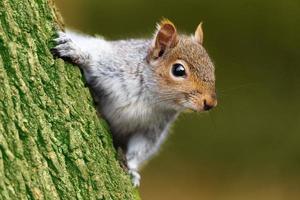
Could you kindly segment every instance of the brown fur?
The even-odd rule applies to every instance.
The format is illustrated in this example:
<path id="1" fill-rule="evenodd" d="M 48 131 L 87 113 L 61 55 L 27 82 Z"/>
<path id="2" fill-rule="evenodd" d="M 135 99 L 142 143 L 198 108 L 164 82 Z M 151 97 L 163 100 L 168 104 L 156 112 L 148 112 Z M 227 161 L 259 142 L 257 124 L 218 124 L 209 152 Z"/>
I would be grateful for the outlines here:
<path id="1" fill-rule="evenodd" d="M 195 36 L 178 35 L 175 26 L 169 21 L 163 21 L 159 27 L 155 39 L 154 46 L 150 51 L 148 56 L 149 62 L 155 65 L 155 74 L 157 74 L 157 80 L 163 93 L 171 93 L 180 97 L 176 99 L 176 103 L 180 104 L 185 101 L 192 102 L 197 110 L 203 110 L 204 102 L 213 107 L 217 105 L 215 90 L 215 83 L 214 66 L 206 51 L 202 45 L 203 34 L 201 25 L 198 26 L 195 32 Z M 171 75 L 170 71 L 171 71 L 173 64 L 177 63 L 180 62 L 185 67 L 187 75 L 185 78 L 177 78 Z M 160 52 L 164 51 L 160 58 L 155 52 Z"/>

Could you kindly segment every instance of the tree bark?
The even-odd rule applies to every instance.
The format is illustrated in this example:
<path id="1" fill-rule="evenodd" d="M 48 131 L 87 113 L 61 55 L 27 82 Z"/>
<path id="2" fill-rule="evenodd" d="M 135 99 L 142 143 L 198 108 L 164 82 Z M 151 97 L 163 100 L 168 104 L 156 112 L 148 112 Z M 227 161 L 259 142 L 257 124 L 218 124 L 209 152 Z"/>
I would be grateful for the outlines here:
<path id="1" fill-rule="evenodd" d="M 15 199 L 115 199 L 119 200 L 132 199 L 139 199 L 137 192 L 132 186 L 129 177 L 120 166 L 105 122 L 97 117 L 88 88 L 84 87 L 83 79 L 79 69 L 69 64 L 65 64 L 62 59 L 54 59 L 49 50 L 53 44 L 52 40 L 55 36 L 56 29 L 62 26 L 52 0 L 0 0 L 0 200 Z"/>

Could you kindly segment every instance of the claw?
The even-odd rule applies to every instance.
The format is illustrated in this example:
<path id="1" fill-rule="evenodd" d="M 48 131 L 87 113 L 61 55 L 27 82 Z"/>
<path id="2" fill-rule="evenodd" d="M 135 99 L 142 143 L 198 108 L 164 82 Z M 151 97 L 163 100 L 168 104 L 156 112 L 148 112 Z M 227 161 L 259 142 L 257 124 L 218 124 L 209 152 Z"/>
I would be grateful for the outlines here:
<path id="1" fill-rule="evenodd" d="M 55 47 L 53 48 L 51 48 L 50 51 L 52 55 L 56 58 L 59 58 L 59 53 Z"/>
<path id="2" fill-rule="evenodd" d="M 59 31 L 61 32 L 58 32 L 58 37 L 52 40 L 57 44 L 63 44 L 71 41 L 71 39 L 67 37 L 67 35 L 63 32 Z"/>

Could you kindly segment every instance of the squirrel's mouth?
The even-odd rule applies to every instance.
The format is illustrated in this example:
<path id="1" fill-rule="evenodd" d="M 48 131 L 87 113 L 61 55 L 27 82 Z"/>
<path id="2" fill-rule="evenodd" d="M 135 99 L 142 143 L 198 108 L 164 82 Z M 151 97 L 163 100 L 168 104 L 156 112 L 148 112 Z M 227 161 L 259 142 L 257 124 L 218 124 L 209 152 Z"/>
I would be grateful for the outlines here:
<path id="1" fill-rule="evenodd" d="M 209 104 L 204 100 L 200 105 L 192 102 L 187 102 L 183 103 L 183 107 L 185 112 L 203 112 L 208 111 L 215 107 L 216 107 L 217 103 L 216 101 L 211 104 Z"/>
<path id="2" fill-rule="evenodd" d="M 217 101 L 216 94 L 214 93 L 208 93 L 206 94 L 202 94 L 198 96 L 192 96 L 189 98 L 188 99 L 186 98 L 180 102 L 178 102 L 183 108 L 187 110 L 191 110 L 197 112 L 201 112 L 208 111 L 217 106 Z"/>
<path id="3" fill-rule="evenodd" d="M 199 109 L 199 108 L 200 107 L 191 102 L 184 102 L 182 105 L 184 112 L 200 112 L 203 110 Z"/>

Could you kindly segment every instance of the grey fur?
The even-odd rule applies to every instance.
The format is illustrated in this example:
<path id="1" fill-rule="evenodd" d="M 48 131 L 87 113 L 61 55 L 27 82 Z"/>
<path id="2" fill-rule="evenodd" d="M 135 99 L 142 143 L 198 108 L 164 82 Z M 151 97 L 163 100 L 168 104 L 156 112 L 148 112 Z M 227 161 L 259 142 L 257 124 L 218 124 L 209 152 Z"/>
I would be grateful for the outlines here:
<path id="1" fill-rule="evenodd" d="M 158 85 L 154 67 L 147 62 L 147 56 L 152 40 L 123 40 L 110 42 L 100 38 L 91 37 L 72 32 L 63 33 L 61 31 L 56 41 L 58 43 L 54 50 L 58 57 L 67 58 L 82 68 L 88 84 L 92 89 L 97 106 L 101 114 L 108 122 L 110 126 L 115 146 L 122 148 L 126 155 L 127 163 L 132 179 L 134 185 L 139 185 L 140 176 L 137 172 L 141 164 L 152 156 L 158 149 L 161 144 L 166 138 L 170 125 L 184 108 L 182 107 L 175 107 L 166 100 L 164 100 L 164 93 Z M 177 99 L 176 93 L 170 93 Z M 186 99 L 185 95 L 182 96 Z"/>

